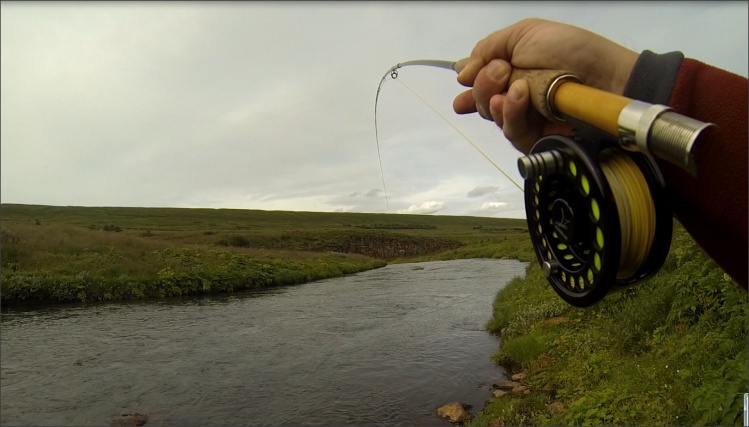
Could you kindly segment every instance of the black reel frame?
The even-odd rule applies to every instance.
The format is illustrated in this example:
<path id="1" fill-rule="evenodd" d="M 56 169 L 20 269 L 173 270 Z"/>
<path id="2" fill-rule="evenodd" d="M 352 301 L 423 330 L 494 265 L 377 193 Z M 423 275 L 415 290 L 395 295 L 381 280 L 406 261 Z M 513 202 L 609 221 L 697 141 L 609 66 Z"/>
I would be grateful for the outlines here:
<path id="1" fill-rule="evenodd" d="M 545 137 L 536 142 L 529 155 L 517 163 L 525 180 L 525 205 L 528 228 L 536 256 L 550 284 L 560 297 L 573 306 L 586 307 L 595 304 L 611 291 L 637 282 L 655 273 L 662 267 L 671 245 L 673 224 L 672 211 L 661 172 L 651 157 L 621 149 L 617 141 L 587 129 L 586 134 L 579 133 L 573 138 L 555 135 Z M 609 149 L 617 150 L 633 159 L 648 183 L 655 207 L 655 233 L 650 252 L 641 267 L 630 277 L 617 278 L 621 255 L 621 228 L 619 216 L 612 190 L 600 166 L 599 157 L 602 151 Z"/>

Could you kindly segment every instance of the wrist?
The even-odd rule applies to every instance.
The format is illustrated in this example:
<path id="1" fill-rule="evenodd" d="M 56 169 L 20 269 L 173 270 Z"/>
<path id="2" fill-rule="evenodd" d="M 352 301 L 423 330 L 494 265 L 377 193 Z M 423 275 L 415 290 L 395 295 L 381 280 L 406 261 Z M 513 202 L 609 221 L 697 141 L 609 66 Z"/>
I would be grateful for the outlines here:
<path id="1" fill-rule="evenodd" d="M 617 53 L 617 60 L 615 69 L 613 73 L 613 78 L 611 84 L 610 92 L 619 95 L 624 95 L 627 85 L 630 80 L 640 55 L 636 52 L 625 48 L 623 48 L 621 53 Z"/>

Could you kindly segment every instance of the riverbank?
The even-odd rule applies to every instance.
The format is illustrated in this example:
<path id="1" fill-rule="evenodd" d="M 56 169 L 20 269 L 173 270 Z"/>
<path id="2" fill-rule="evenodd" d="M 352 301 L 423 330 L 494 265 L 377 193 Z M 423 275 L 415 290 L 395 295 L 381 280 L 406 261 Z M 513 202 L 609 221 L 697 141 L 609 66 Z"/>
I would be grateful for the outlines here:
<path id="1" fill-rule="evenodd" d="M 39 269 L 34 271 L 3 269 L 2 304 L 6 306 L 25 304 L 50 304 L 70 302 L 122 301 L 206 294 L 231 293 L 246 290 L 298 284 L 324 279 L 337 277 L 386 266 L 386 261 L 353 254 L 331 254 L 289 253 L 285 256 L 279 253 L 260 251 L 238 251 L 193 248 L 165 249 L 141 254 L 147 260 L 139 264 L 152 266 L 156 273 L 150 274 L 121 268 L 130 261 L 115 250 L 86 252 L 81 258 L 78 263 L 102 263 L 101 268 L 77 269 L 64 271 Z M 69 268 L 78 262 L 71 262 Z"/>
<path id="2" fill-rule="evenodd" d="M 76 302 L 121 301 L 220 293 L 298 284 L 351 274 L 417 258 L 421 260 L 467 258 L 470 251 L 477 257 L 512 256 L 523 246 L 526 259 L 529 248 L 522 220 L 484 218 L 399 215 L 190 209 L 57 207 L 51 206 L 1 205 L 2 283 L 0 293 L 3 306 Z"/>
<path id="3" fill-rule="evenodd" d="M 747 293 L 736 285 L 694 242 L 677 224 L 668 261 L 657 275 L 605 299 L 591 308 L 580 309 L 567 305 L 552 291 L 536 262 L 530 264 L 525 277 L 514 280 L 497 294 L 487 329 L 501 337 L 499 351 L 491 357 L 506 368 L 509 375 L 520 373 L 518 384 L 509 384 L 521 393 L 496 393 L 468 425 L 742 425 L 743 394 L 747 392 L 748 367 Z"/>

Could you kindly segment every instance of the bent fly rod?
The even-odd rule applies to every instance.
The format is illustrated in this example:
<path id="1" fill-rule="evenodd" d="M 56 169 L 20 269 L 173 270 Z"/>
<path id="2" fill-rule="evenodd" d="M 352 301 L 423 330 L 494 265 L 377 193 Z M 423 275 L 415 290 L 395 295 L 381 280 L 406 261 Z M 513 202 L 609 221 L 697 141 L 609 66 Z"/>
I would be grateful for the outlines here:
<path id="1" fill-rule="evenodd" d="M 697 155 L 704 132 L 714 126 L 677 113 L 668 106 L 643 102 L 587 86 L 575 74 L 561 70 L 534 70 L 513 68 L 507 87 L 517 80 L 524 79 L 529 83 L 531 105 L 549 121 L 570 123 L 574 135 L 549 135 L 539 139 L 528 154 L 519 158 L 517 166 L 524 183 L 525 210 L 529 233 L 537 260 L 550 284 L 560 297 L 572 305 L 582 307 L 593 305 L 610 292 L 620 290 L 657 272 L 663 265 L 671 245 L 673 225 L 672 209 L 667 197 L 664 178 L 655 160 L 660 158 L 697 176 Z M 433 66 L 461 72 L 468 59 L 456 61 L 422 60 L 399 63 L 389 69 L 378 86 L 377 95 L 387 77 L 398 78 L 398 68 L 411 65 Z M 375 127 L 377 106 L 377 96 L 375 103 Z"/>

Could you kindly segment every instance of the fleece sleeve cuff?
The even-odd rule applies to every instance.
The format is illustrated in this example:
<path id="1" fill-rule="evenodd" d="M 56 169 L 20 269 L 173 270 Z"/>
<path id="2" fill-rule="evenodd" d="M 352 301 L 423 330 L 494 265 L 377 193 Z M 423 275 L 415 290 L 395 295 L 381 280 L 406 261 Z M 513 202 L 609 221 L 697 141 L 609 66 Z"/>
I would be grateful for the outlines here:
<path id="1" fill-rule="evenodd" d="M 640 55 L 635 65 L 624 92 L 624 96 L 637 100 L 654 104 L 668 105 L 684 57 L 683 53 L 677 51 L 664 54 L 657 54 L 646 49 Z"/>

